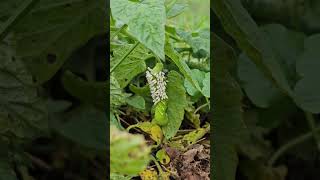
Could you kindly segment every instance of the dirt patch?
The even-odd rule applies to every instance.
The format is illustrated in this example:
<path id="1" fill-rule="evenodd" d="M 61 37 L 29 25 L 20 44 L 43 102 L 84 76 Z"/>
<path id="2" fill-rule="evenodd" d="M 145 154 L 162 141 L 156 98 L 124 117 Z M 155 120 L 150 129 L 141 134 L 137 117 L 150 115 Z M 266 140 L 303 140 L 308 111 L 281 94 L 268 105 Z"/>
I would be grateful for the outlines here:
<path id="1" fill-rule="evenodd" d="M 167 146 L 166 150 L 168 154 L 170 157 L 171 161 L 168 166 L 168 167 L 173 174 L 173 178 L 179 180 L 209 180 L 210 178 L 210 151 L 209 147 L 205 147 L 205 146 L 200 144 L 196 144 L 191 146 L 184 152 L 178 150 Z"/>

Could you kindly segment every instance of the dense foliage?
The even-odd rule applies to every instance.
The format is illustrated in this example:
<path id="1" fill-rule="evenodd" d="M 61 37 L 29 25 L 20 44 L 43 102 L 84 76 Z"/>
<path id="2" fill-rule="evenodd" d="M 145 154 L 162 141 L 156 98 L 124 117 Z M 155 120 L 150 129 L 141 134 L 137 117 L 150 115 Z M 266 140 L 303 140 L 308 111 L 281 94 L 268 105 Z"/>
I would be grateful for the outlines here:
<path id="1" fill-rule="evenodd" d="M 219 180 L 228 180 L 241 179 L 250 180 L 319 179 L 319 132 L 320 92 L 318 80 L 319 76 L 320 39 L 319 32 L 319 11 L 320 5 L 318 1 L 273 1 L 255 0 L 251 1 L 229 0 L 215 0 L 212 4 L 214 27 L 212 38 L 212 50 L 214 67 L 212 71 L 214 82 L 213 87 L 214 107 L 214 127 L 213 178 Z"/>
<path id="2" fill-rule="evenodd" d="M 69 0 L 11 0 L 0 2 L 0 122 L 0 179 L 7 180 L 40 180 L 63 179 L 77 180 L 84 179 L 104 179 L 106 175 L 106 131 L 107 127 L 106 104 L 105 96 L 107 91 L 105 72 L 106 33 L 107 25 L 105 20 L 107 15 L 105 0 L 88 1 L 84 0 L 73 1 Z"/>
<path id="3" fill-rule="evenodd" d="M 111 174 L 112 179 L 139 177 L 143 179 L 168 179 L 172 177 L 176 179 L 186 179 L 191 178 L 209 179 L 210 160 L 209 155 L 209 132 L 210 128 L 208 115 L 210 108 L 210 42 L 209 19 L 209 1 L 203 1 L 200 5 L 207 8 L 205 15 L 199 14 L 197 18 L 186 20 L 190 16 L 197 3 L 189 1 L 163 0 L 111 0 L 110 29 L 110 75 L 111 89 L 110 94 L 111 100 L 110 104 L 111 134 L 110 140 Z"/>

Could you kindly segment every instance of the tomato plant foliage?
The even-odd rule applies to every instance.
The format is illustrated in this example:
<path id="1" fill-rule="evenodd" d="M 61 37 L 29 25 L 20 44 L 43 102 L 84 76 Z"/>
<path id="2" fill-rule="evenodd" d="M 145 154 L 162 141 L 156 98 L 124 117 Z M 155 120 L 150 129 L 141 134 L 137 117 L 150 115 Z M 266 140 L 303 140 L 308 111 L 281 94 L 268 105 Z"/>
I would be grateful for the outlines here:
<path id="1" fill-rule="evenodd" d="M 107 87 L 105 74 L 101 77 L 102 68 L 105 64 L 101 64 L 105 59 L 105 47 L 102 43 L 107 28 L 105 18 L 107 14 L 105 1 L 74 1 L 70 0 L 66 1 L 56 0 L 52 1 L 42 0 L 14 0 L 0 2 L 0 25 L 1 29 L 0 50 L 0 140 L 1 147 L 0 159 L 0 179 L 16 180 L 21 178 L 26 179 L 50 179 L 47 172 L 37 166 L 35 160 L 43 164 L 53 172 L 60 168 L 67 172 L 75 171 L 66 162 L 82 163 L 94 157 L 105 162 L 107 118 L 105 111 L 106 103 L 105 99 Z M 78 146 L 78 151 L 71 157 L 71 150 Z M 61 147 L 61 153 L 65 154 L 64 158 L 56 152 Z M 57 179 L 63 178 L 58 173 L 54 173 Z M 89 174 L 78 175 L 90 179 Z M 101 48 L 103 48 L 103 56 L 101 56 Z M 98 173 L 105 174 L 103 170 Z M 59 142 L 64 142 L 58 146 Z"/>
<path id="2" fill-rule="evenodd" d="M 166 155 L 168 149 L 174 149 L 181 153 L 185 152 L 199 140 L 206 136 L 209 131 L 202 126 L 209 127 L 207 116 L 210 106 L 210 83 L 209 79 L 210 73 L 209 62 L 210 54 L 209 17 L 205 16 L 207 25 L 204 29 L 198 27 L 190 29 L 183 27 L 184 23 L 177 24 L 176 17 L 183 16 L 189 5 L 187 1 L 183 2 L 156 0 L 129 1 L 125 0 L 111 0 L 111 7 L 110 43 L 111 51 L 110 57 L 111 101 L 110 111 L 113 118 L 112 125 L 123 131 L 128 130 L 133 138 L 143 131 L 146 139 L 152 151 L 144 155 L 149 161 L 136 160 L 130 156 L 126 157 L 134 163 L 125 164 L 123 169 L 131 169 L 130 173 L 121 169 L 114 169 L 111 173 L 112 177 L 120 176 L 124 177 L 139 176 L 143 179 L 152 176 L 156 178 L 182 177 L 188 172 L 180 172 L 175 165 L 175 157 Z M 208 178 L 209 170 L 194 172 L 198 177 Z M 115 158 L 111 165 L 118 166 L 128 160 Z M 152 155 L 159 151 L 165 159 L 157 159 Z M 150 163 L 156 163 L 157 170 L 150 169 Z M 171 172 L 162 168 L 159 164 L 160 163 L 173 170 Z M 131 148 L 122 146 L 122 150 L 130 153 Z M 132 166 L 137 163 L 139 169 Z M 194 70 L 200 73 L 194 75 Z M 191 128 L 190 130 L 184 131 L 185 128 Z M 185 136 L 190 138 L 182 138 Z"/>
<path id="3" fill-rule="evenodd" d="M 319 8 L 319 4 L 309 2 L 303 5 L 293 5 L 288 2 L 282 4 L 277 1 L 262 1 L 216 0 L 211 6 L 215 24 L 212 53 L 217 57 L 213 58 L 214 66 L 213 73 L 214 85 L 214 125 L 214 129 L 213 178 L 221 180 L 246 179 L 296 179 L 296 177 L 317 179 L 317 176 L 298 173 L 294 173 L 295 164 L 305 164 L 313 172 L 317 172 L 312 164 L 319 161 L 315 159 L 319 152 L 318 116 L 319 112 L 319 90 L 316 81 L 319 66 L 319 28 L 313 19 L 319 16 L 315 9 Z M 290 14 L 290 10 L 304 7 L 304 11 Z M 275 14 L 279 15 L 275 19 Z M 295 159 L 291 161 L 287 159 Z"/>

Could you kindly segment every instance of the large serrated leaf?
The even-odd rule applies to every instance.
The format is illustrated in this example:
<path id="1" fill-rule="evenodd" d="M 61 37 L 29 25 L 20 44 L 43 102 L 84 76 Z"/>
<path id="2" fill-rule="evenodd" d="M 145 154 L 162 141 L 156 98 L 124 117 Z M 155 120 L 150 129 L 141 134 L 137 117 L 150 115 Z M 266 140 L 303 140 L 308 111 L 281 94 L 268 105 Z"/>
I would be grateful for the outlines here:
<path id="1" fill-rule="evenodd" d="M 81 0 L 76 1 L 72 0 L 40 0 L 40 2 L 32 9 L 30 13 L 19 21 L 13 30 L 13 37 L 17 43 L 17 52 L 20 57 L 22 57 L 26 65 L 34 76 L 38 83 L 42 83 L 50 79 L 58 70 L 75 49 L 83 45 L 95 35 L 104 33 L 106 26 L 106 9 L 105 11 L 106 1 L 102 0 L 91 1 Z M 19 0 L 14 0 L 13 3 Z"/>
<path id="2" fill-rule="evenodd" d="M 179 15 L 184 12 L 185 9 L 188 8 L 188 4 L 184 3 L 176 3 L 174 4 L 170 7 L 167 8 L 167 10 L 166 14 L 168 19 L 173 18 Z"/>
<path id="3" fill-rule="evenodd" d="M 214 130 L 213 137 L 213 168 L 211 174 L 213 175 L 213 179 L 226 180 L 234 180 L 238 159 L 235 147 L 236 144 L 241 142 L 242 139 L 245 138 L 245 133 L 244 124 L 242 118 L 241 105 L 242 93 L 240 87 L 230 73 L 234 67 L 235 63 L 235 54 L 231 47 L 227 45 L 224 41 L 217 36 L 213 34 L 213 50 L 212 54 L 215 54 L 214 65 L 212 70 L 214 87 L 213 92 L 214 101 L 213 112 L 213 126 Z"/>
<path id="4" fill-rule="evenodd" d="M 127 24 L 128 26 L 127 31 L 131 34 L 140 42 L 155 53 L 159 58 L 164 59 L 165 57 L 164 51 L 165 37 L 166 9 L 165 9 L 164 0 L 146 0 L 140 1 L 118 0 L 112 0 L 110 5 L 113 18 L 121 23 Z"/>
<path id="5" fill-rule="evenodd" d="M 168 105 L 167 112 L 168 118 L 169 120 L 167 125 L 163 127 L 163 132 L 165 137 L 168 139 L 174 136 L 179 129 L 184 117 L 184 110 L 187 105 L 186 94 L 183 84 L 184 81 L 182 76 L 178 73 L 174 71 L 170 71 L 168 74 L 167 92 L 168 98 Z"/>
<path id="6" fill-rule="evenodd" d="M 32 77 L 24 65 L 14 52 L 10 45 L 2 43 L 0 45 L 0 98 L 0 133 L 12 133 L 16 136 L 22 138 L 31 138 L 35 136 L 40 132 L 43 132 L 47 130 L 47 111 L 44 99 L 39 97 L 37 88 L 33 84 Z"/>
<path id="7" fill-rule="evenodd" d="M 145 59 L 150 56 L 150 55 L 147 50 L 143 46 L 139 45 L 119 64 L 114 71 L 114 75 L 122 88 L 126 87 L 131 80 L 137 75 L 145 71 L 146 69 Z M 114 49 L 113 51 L 113 55 L 115 55 L 111 58 L 111 62 L 110 64 L 111 68 L 121 60 L 122 56 L 124 56 L 130 49 L 132 45 L 123 45 L 125 46 L 120 46 Z"/>

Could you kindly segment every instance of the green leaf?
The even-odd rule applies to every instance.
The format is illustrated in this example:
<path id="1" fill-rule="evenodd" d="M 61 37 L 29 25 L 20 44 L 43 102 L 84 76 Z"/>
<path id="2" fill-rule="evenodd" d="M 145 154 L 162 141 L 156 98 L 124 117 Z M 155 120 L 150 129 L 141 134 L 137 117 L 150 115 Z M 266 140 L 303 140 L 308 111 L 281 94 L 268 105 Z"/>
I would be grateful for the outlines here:
<path id="1" fill-rule="evenodd" d="M 166 14 L 167 14 L 167 18 L 169 19 L 177 16 L 184 12 L 185 9 L 188 8 L 188 4 L 182 3 L 175 3 L 172 7 L 168 8 Z"/>
<path id="2" fill-rule="evenodd" d="M 284 26 L 279 24 L 268 24 L 260 28 L 266 35 L 269 45 L 273 50 L 277 56 L 277 60 L 289 82 L 290 86 L 293 86 L 296 82 L 296 73 L 295 69 L 296 63 L 299 57 L 303 50 L 303 45 L 305 37 L 304 33 L 293 31 L 288 29 Z"/>
<path id="3" fill-rule="evenodd" d="M 141 73 L 146 71 L 146 68 L 145 59 L 151 55 L 148 52 L 143 46 L 139 45 L 130 53 L 126 59 L 125 58 L 114 71 L 114 76 L 118 81 L 120 85 L 121 89 L 127 86 L 131 81 L 134 77 Z M 111 58 L 111 62 L 110 64 L 111 68 L 120 61 L 121 57 L 128 51 L 129 51 L 132 45 L 123 45 L 125 46 L 120 46 L 114 49 L 113 50 L 113 55 L 115 55 Z"/>
<path id="4" fill-rule="evenodd" d="M 202 88 L 202 92 L 205 97 L 209 97 L 210 99 L 210 72 L 209 72 L 207 73 L 206 73 L 204 78 L 202 82 L 203 86 Z"/>
<path id="5" fill-rule="evenodd" d="M 297 72 L 302 78 L 297 83 L 294 90 L 296 94 L 295 101 L 301 108 L 307 111 L 314 113 L 320 113 L 320 87 L 319 83 L 317 83 L 320 76 L 319 68 L 320 66 L 319 58 L 320 54 L 320 35 L 318 34 L 310 37 L 305 40 L 304 47 L 305 50 L 299 59 L 296 66 Z"/>
<path id="6" fill-rule="evenodd" d="M 0 66 L 0 106 L 2 107 L 0 111 L 0 133 L 11 133 L 20 138 L 32 138 L 39 135 L 39 133 L 45 133 L 48 129 L 48 114 L 45 102 L 39 95 L 37 87 L 34 86 L 31 75 L 22 62 L 15 53 L 13 49 L 10 45 L 4 45 L 4 43 L 0 43 L 0 57 L 1 61 Z"/>
<path id="7" fill-rule="evenodd" d="M 136 124 L 132 125 L 127 128 L 127 132 L 128 131 L 133 128 L 138 128 L 145 132 L 146 133 L 150 135 L 151 139 L 152 139 L 158 144 L 160 144 L 163 138 L 163 134 L 159 125 L 155 124 L 156 123 L 145 121 L 147 122 L 140 122 Z"/>
<path id="8" fill-rule="evenodd" d="M 196 109 L 195 108 L 192 104 L 193 103 L 189 100 L 187 103 L 189 104 L 187 105 L 189 106 L 185 107 L 185 117 L 193 124 L 195 128 L 200 128 L 200 114 L 196 113 L 196 114 L 194 113 Z"/>
<path id="9" fill-rule="evenodd" d="M 241 54 L 239 57 L 238 68 L 238 75 L 242 85 L 247 95 L 252 102 L 257 106 L 262 108 L 266 108 L 268 107 L 278 100 L 278 99 L 283 98 L 283 94 L 274 86 L 271 81 L 264 76 L 264 75 L 256 66 L 245 54 Z"/>
<path id="10" fill-rule="evenodd" d="M 125 104 L 127 102 L 125 101 L 128 96 L 128 94 L 124 93 L 116 79 L 111 75 L 110 78 L 110 110 L 113 111 L 118 107 Z"/>
<path id="11" fill-rule="evenodd" d="M 209 126 L 202 128 L 198 128 L 195 130 L 194 130 L 183 136 L 182 141 L 182 142 L 186 142 L 187 145 L 190 145 L 194 144 L 206 134 L 210 129 L 210 124 Z"/>
<path id="12" fill-rule="evenodd" d="M 178 53 L 173 49 L 172 45 L 168 42 L 167 41 L 165 48 L 165 52 L 168 57 L 174 62 L 179 69 L 179 70 L 184 76 L 197 90 L 201 92 L 201 89 L 199 84 L 196 79 L 192 77 L 192 72 L 186 63 L 182 59 Z"/>
<path id="13" fill-rule="evenodd" d="M 130 84 L 129 87 L 130 91 L 131 91 L 136 95 L 143 97 L 145 101 L 145 109 L 146 111 L 150 111 L 153 105 L 153 103 L 150 91 L 149 85 L 147 83 L 146 85 L 142 87 L 138 87 L 132 84 Z"/>
<path id="14" fill-rule="evenodd" d="M 100 105 L 101 107 L 105 107 L 106 103 L 105 99 L 107 91 L 107 83 L 105 82 L 94 82 L 86 81 L 77 76 L 71 72 L 70 71 L 66 71 L 63 75 L 62 77 L 62 81 L 64 89 L 70 94 L 74 97 L 78 99 L 83 102 L 93 104 Z"/>
<path id="15" fill-rule="evenodd" d="M 276 61 L 278 62 L 281 69 L 291 86 L 295 83 L 296 79 L 295 64 L 298 56 L 301 52 L 303 48 L 300 44 L 303 42 L 304 36 L 300 33 L 290 31 L 281 25 L 274 24 L 270 24 L 260 28 L 268 39 L 268 43 L 277 57 Z M 263 108 L 269 107 L 277 101 L 284 98 L 285 95 L 275 86 L 272 81 L 266 77 L 264 73 L 259 70 L 252 60 L 248 58 L 245 54 L 241 54 L 239 58 L 238 65 L 238 72 L 239 78 L 246 93 L 252 102 L 257 106 Z"/>
<path id="16" fill-rule="evenodd" d="M 277 57 L 275 53 L 268 42 L 267 37 L 262 31 L 260 31 L 257 25 L 247 12 L 242 5 L 240 0 L 217 0 L 213 4 L 213 9 L 221 21 L 222 24 L 225 29 L 236 41 L 238 45 L 248 56 L 255 64 L 262 73 L 277 87 L 283 92 L 289 96 L 293 98 L 294 94 L 286 77 L 281 67 L 277 61 Z"/>
<path id="17" fill-rule="evenodd" d="M 117 173 L 134 176 L 146 168 L 150 159 L 149 157 L 150 149 L 147 145 L 142 135 L 132 135 L 125 131 L 121 131 L 111 125 L 110 134 L 110 169 L 111 173 Z"/>
<path id="18" fill-rule="evenodd" d="M 126 99 L 126 101 L 129 105 L 138 109 L 143 109 L 141 110 L 145 109 L 145 101 L 143 97 L 136 95 L 131 97 L 130 97 Z"/>
<path id="19" fill-rule="evenodd" d="M 166 152 L 165 149 L 159 149 L 161 150 L 157 151 L 156 156 L 157 160 L 162 164 L 168 164 L 170 162 L 170 158 Z"/>
<path id="20" fill-rule="evenodd" d="M 129 87 L 130 90 L 136 94 L 140 96 L 147 97 L 151 97 L 150 92 L 149 84 L 148 86 L 146 83 L 146 85 L 142 87 L 138 87 L 132 84 L 130 84 Z"/>
<path id="21" fill-rule="evenodd" d="M 230 72 L 235 68 L 235 53 L 231 47 L 220 38 L 213 33 L 214 44 L 213 42 L 213 50 L 212 54 L 215 54 L 214 67 L 212 70 L 212 74 L 215 90 L 213 91 L 214 103 L 213 109 L 214 125 L 214 131 L 213 135 L 214 139 L 213 158 L 213 167 L 211 173 L 213 175 L 213 179 L 226 180 L 234 180 L 238 161 L 235 145 L 243 140 L 246 136 L 246 132 L 242 118 L 242 102 L 241 104 L 242 96 L 241 88 L 232 76 Z"/>
<path id="22" fill-rule="evenodd" d="M 24 17 L 33 7 L 34 5 L 38 3 L 39 0 L 26 0 L 28 1 L 24 1 L 22 5 L 18 6 L 20 7 L 16 9 L 13 15 L 10 16 L 2 25 L 0 29 L 0 41 L 2 41 L 8 34 L 20 19 Z"/>
<path id="23" fill-rule="evenodd" d="M 174 136 L 179 129 L 183 119 L 184 119 L 184 110 L 187 105 L 186 94 L 183 84 L 183 78 L 180 74 L 175 71 L 171 71 L 168 73 L 168 77 L 167 90 L 166 88 L 168 98 L 168 102 L 167 113 L 169 121 L 167 125 L 163 127 L 163 131 L 164 135 L 167 139 L 169 139 Z"/>
<path id="24" fill-rule="evenodd" d="M 201 89 L 202 85 L 203 87 L 202 82 L 205 76 L 205 72 L 201 71 L 197 69 L 191 69 L 191 77 L 195 80 L 196 80 L 200 87 Z M 194 87 L 187 79 L 185 79 L 184 84 L 185 88 L 189 95 L 194 96 L 198 94 L 196 93 L 202 93 L 195 88 Z"/>
<path id="25" fill-rule="evenodd" d="M 147 0 L 136 2 L 125 0 L 112 0 L 110 5 L 113 18 L 119 23 L 128 25 L 127 31 L 132 35 L 140 42 L 145 46 L 155 53 L 159 58 L 164 59 L 165 57 L 164 51 L 165 37 L 165 31 L 166 13 L 165 9 L 164 0 Z"/>
<path id="26" fill-rule="evenodd" d="M 33 10 L 18 23 L 13 30 L 13 37 L 16 41 L 18 55 L 23 58 L 25 63 L 35 77 L 35 79 L 38 83 L 42 83 L 50 79 L 61 67 L 70 56 L 76 48 L 82 46 L 95 35 L 104 33 L 107 25 L 105 20 L 106 14 L 106 1 L 102 0 L 91 1 L 81 0 L 77 1 L 67 0 L 41 0 L 33 9 Z"/>
<path id="27" fill-rule="evenodd" d="M 117 119 L 114 114 L 115 113 L 110 112 L 110 120 L 109 118 L 110 122 L 110 125 L 112 125 L 116 127 L 120 130 L 124 130 L 123 126 L 121 124 Z"/>
<path id="28" fill-rule="evenodd" d="M 107 117 L 105 112 L 98 110 L 91 106 L 82 105 L 63 115 L 62 120 L 57 121 L 53 123 L 53 129 L 57 132 L 63 136 L 80 145 L 84 147 L 100 151 L 105 151 L 107 148 L 107 141 L 106 137 L 107 127 Z"/>
<path id="29" fill-rule="evenodd" d="M 202 51 L 204 51 L 205 57 L 209 57 L 210 55 L 210 33 L 209 29 L 203 29 L 198 32 L 193 33 L 191 32 L 186 32 L 181 30 L 177 30 L 177 34 L 188 44 L 191 46 L 193 53 L 199 53 Z"/>
<path id="30" fill-rule="evenodd" d="M 210 97 L 210 72 L 207 73 L 199 70 L 197 69 L 193 69 L 191 70 L 192 74 L 191 75 L 194 80 L 196 80 L 199 85 L 201 89 L 200 93 L 194 86 L 186 79 L 185 78 L 184 85 L 189 95 L 194 96 L 198 96 L 196 95 L 202 94 L 206 97 Z"/>

